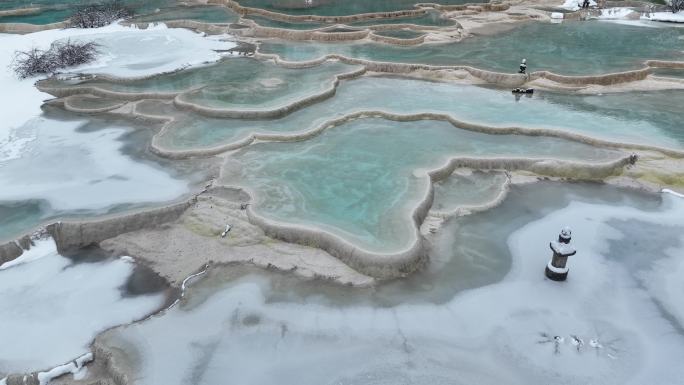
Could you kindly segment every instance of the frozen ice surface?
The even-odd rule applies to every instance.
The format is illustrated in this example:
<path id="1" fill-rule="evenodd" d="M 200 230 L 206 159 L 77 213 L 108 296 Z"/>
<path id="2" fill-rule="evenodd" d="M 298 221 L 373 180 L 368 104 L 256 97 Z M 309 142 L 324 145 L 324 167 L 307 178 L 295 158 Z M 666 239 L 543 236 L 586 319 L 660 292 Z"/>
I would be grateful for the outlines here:
<path id="1" fill-rule="evenodd" d="M 458 293 L 445 303 L 407 303 L 385 308 L 366 305 L 331 306 L 312 297 L 304 301 L 272 300 L 272 294 L 287 292 L 289 287 L 274 284 L 269 275 L 247 275 L 221 287 L 210 280 L 203 283 L 214 295 L 192 299 L 196 288 L 190 288 L 187 302 L 162 316 L 108 333 L 107 344 L 124 350 L 127 357 L 136 357 L 138 384 L 216 384 L 229 377 L 234 384 L 398 384 L 421 383 L 444 384 L 677 384 L 684 373 L 679 359 L 684 352 L 684 336 L 680 321 L 670 315 L 682 312 L 682 284 L 673 278 L 670 285 L 640 285 L 647 273 L 659 274 L 658 268 L 682 264 L 684 200 L 666 195 L 660 208 L 654 210 L 617 205 L 613 206 L 577 201 L 518 228 L 507 239 L 513 267 L 501 282 Z M 551 257 L 548 242 L 567 224 L 574 226 L 573 242 L 579 253 L 569 259 L 570 274 L 567 282 L 558 283 L 544 278 L 544 268 Z"/>
<path id="2" fill-rule="evenodd" d="M 68 72 L 91 73 L 101 73 L 121 77 L 139 77 L 173 71 L 190 66 L 218 60 L 222 55 L 215 50 L 226 50 L 234 47 L 236 43 L 220 40 L 226 37 L 220 35 L 209 37 L 205 36 L 186 29 L 174 28 L 168 28 L 163 24 L 154 24 L 145 29 L 130 28 L 116 33 L 103 33 L 80 37 L 75 39 L 96 42 L 99 46 L 103 56 L 96 62 L 73 68 Z"/>
<path id="3" fill-rule="evenodd" d="M 0 378 L 8 374 L 50 369 L 70 361 L 88 352 L 88 345 L 97 333 L 112 326 L 127 323 L 140 318 L 160 307 L 165 299 L 162 293 L 138 296 L 124 296 L 121 288 L 133 271 L 134 265 L 121 259 L 82 263 L 73 263 L 70 259 L 57 255 L 53 240 L 44 240 L 37 245 L 37 249 L 45 254 L 41 257 L 0 271 L 0 337 Z"/>
<path id="4" fill-rule="evenodd" d="M 45 199 L 54 210 L 104 209 L 116 204 L 156 202 L 173 200 L 189 190 L 186 182 L 172 177 L 167 172 L 144 163 L 138 162 L 120 152 L 123 145 L 120 138 L 130 129 L 123 127 L 111 126 L 93 131 L 79 130 L 89 122 L 82 120 L 72 120 L 66 121 L 37 117 L 21 127 L 18 131 L 37 138 L 26 147 L 18 158 L 0 162 L 0 200 Z"/>
<path id="5" fill-rule="evenodd" d="M 0 161 L 18 157 L 26 145 L 36 138 L 16 132 L 18 128 L 41 113 L 40 107 L 43 101 L 51 96 L 37 90 L 33 84 L 39 77 L 23 80 L 17 79 L 9 67 L 16 51 L 34 48 L 47 49 L 51 43 L 59 39 L 94 40 L 100 45 L 101 59 L 95 62 L 79 68 L 85 72 L 92 73 L 104 73 L 117 76 L 142 76 L 171 71 L 191 65 L 218 60 L 221 56 L 213 49 L 228 49 L 236 45 L 231 42 L 221 42 L 219 37 L 208 38 L 188 30 L 180 29 L 168 29 L 162 24 L 145 29 L 139 29 L 113 24 L 106 27 L 94 29 L 56 29 L 22 35 L 16 34 L 0 34 L 0 84 L 2 88 L 0 95 L 0 114 L 3 118 L 0 124 Z"/>

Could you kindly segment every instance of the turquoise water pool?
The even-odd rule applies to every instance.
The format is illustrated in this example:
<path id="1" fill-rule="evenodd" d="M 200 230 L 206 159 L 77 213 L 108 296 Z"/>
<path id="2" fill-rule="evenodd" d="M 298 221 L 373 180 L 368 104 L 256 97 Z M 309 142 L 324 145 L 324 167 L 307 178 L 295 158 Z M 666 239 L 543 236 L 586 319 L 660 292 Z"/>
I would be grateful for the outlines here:
<path id="1" fill-rule="evenodd" d="M 536 22 L 524 24 L 507 32 L 492 36 L 476 36 L 457 43 L 423 45 L 416 47 L 397 47 L 384 44 L 363 42 L 355 43 L 283 42 L 264 42 L 260 48 L 261 52 L 278 54 L 285 59 L 294 61 L 309 60 L 333 53 L 351 57 L 379 61 L 418 63 L 441 65 L 470 65 L 478 68 L 509 73 L 516 72 L 521 58 L 527 58 L 528 71 L 546 70 L 569 75 L 608 73 L 640 68 L 645 59 L 684 60 L 684 28 L 651 28 L 594 21 L 584 22 L 565 22 L 558 24 Z"/>
<path id="2" fill-rule="evenodd" d="M 294 0 L 239 0 L 240 5 L 250 7 L 260 8 L 276 12 L 296 15 L 309 14 L 325 16 L 339 16 L 366 13 L 395 11 L 409 9 L 413 9 L 418 2 L 413 0 L 375 0 L 371 1 L 363 0 L 314 0 L 310 2 Z M 481 2 L 483 1 L 453 0 L 438 0 L 431 2 L 447 5 Z"/>
<path id="3" fill-rule="evenodd" d="M 239 175 L 227 177 L 229 182 L 236 180 L 256 193 L 255 202 L 256 211 L 270 218 L 289 223 L 308 224 L 323 228 L 367 249 L 382 252 L 398 252 L 414 241 L 413 224 L 408 214 L 425 193 L 427 186 L 427 176 L 413 173 L 418 169 L 432 169 L 442 166 L 448 158 L 456 156 L 509 156 L 548 157 L 594 161 L 614 159 L 617 153 L 563 140 L 513 135 L 488 135 L 461 130 L 448 123 L 436 121 L 396 122 L 375 118 L 367 118 L 352 121 L 329 129 L 317 137 L 302 142 L 286 143 L 259 143 L 239 151 L 233 157 L 241 163 L 242 169 Z"/>
<path id="4" fill-rule="evenodd" d="M 523 98 L 517 102 L 509 90 L 491 89 L 482 87 L 383 77 L 365 77 L 360 79 L 342 82 L 334 98 L 316 104 L 276 120 L 251 120 L 209 119 L 191 115 L 182 118 L 160 137 L 160 143 L 167 147 L 181 149 L 209 147 L 237 140 L 252 132 L 300 132 L 312 129 L 331 119 L 362 110 L 378 110 L 400 114 L 427 112 L 449 114 L 460 120 L 498 126 L 542 127 L 566 130 L 609 140 L 642 143 L 678 148 L 684 148 L 684 131 L 680 123 L 680 115 L 676 101 L 684 96 L 684 91 L 670 91 L 635 93 L 621 93 L 591 96 L 554 94 L 538 92 L 533 98 Z M 631 108 L 635 103 L 640 108 Z"/>

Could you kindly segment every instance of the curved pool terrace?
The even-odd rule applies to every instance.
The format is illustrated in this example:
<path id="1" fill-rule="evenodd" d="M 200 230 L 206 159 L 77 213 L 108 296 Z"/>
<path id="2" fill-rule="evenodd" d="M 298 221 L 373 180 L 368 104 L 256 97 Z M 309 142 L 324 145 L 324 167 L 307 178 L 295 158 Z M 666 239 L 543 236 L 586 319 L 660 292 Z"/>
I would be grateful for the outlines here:
<path id="1" fill-rule="evenodd" d="M 536 22 L 522 24 L 509 31 L 491 36 L 475 36 L 456 43 L 424 44 L 414 47 L 403 47 L 367 42 L 344 43 L 298 42 L 266 41 L 259 48 L 261 53 L 279 55 L 282 59 L 290 61 L 304 61 L 316 59 L 330 54 L 381 62 L 416 63 L 435 65 L 467 65 L 482 69 L 507 73 L 515 73 L 522 57 L 527 59 L 529 72 L 545 70 L 564 75 L 602 74 L 643 68 L 645 59 L 683 60 L 684 28 L 652 28 L 595 21 L 580 22 L 566 21 L 559 24 Z"/>
<path id="2" fill-rule="evenodd" d="M 101 96 L 125 100 L 133 100 L 147 98 L 175 99 L 175 103 L 191 110 L 201 109 L 200 113 L 211 114 L 212 109 L 231 111 L 277 110 L 295 101 L 318 96 L 324 97 L 326 92 L 334 91 L 338 76 L 361 71 L 362 67 L 333 62 L 326 63 L 306 70 L 288 69 L 267 62 L 249 58 L 227 58 L 217 63 L 187 70 L 135 80 L 113 78 L 110 82 L 102 77 L 85 78 L 73 77 L 63 79 L 53 78 L 40 83 L 39 88 L 57 95 L 68 95 L 94 93 Z"/>
<path id="3" fill-rule="evenodd" d="M 548 158 L 593 162 L 616 160 L 621 153 L 554 138 L 537 138 L 515 135 L 489 135 L 458 129 L 449 123 L 430 120 L 400 123 L 376 118 L 365 118 L 351 121 L 329 129 L 320 135 L 304 142 L 282 143 L 259 143 L 239 151 L 228 158 L 239 162 L 239 169 L 222 178 L 245 187 L 253 194 L 255 212 L 278 221 L 323 228 L 364 249 L 384 253 L 392 253 L 407 248 L 416 241 L 414 227 L 410 214 L 427 193 L 431 181 L 423 171 L 442 167 L 450 158 L 461 156 L 484 157 L 515 157 Z"/>
<path id="4" fill-rule="evenodd" d="M 314 0 L 310 3 L 293 0 L 238 0 L 240 6 L 258 8 L 273 12 L 282 13 L 290 15 L 344 16 L 368 13 L 385 12 L 389 12 L 414 9 L 415 5 L 419 3 L 414 0 L 376 0 L 372 1 L 360 0 Z M 438 0 L 431 2 L 443 5 L 460 5 L 468 3 L 476 3 L 480 1 L 456 0 Z"/>
<path id="5" fill-rule="evenodd" d="M 433 113 L 450 115 L 458 120 L 494 126 L 519 126 L 560 130 L 608 140 L 652 145 L 678 149 L 684 149 L 684 131 L 681 126 L 676 100 L 684 95 L 684 91 L 667 91 L 597 95 L 571 95 L 539 92 L 532 97 L 517 101 L 510 91 L 473 86 L 386 77 L 363 77 L 341 83 L 334 97 L 276 120 L 243 120 L 202 118 L 196 115 L 180 116 L 155 138 L 158 145 L 171 150 L 205 149 L 242 140 L 252 133 L 300 134 L 314 130 L 330 120 L 365 111 L 381 111 L 397 114 Z M 642 108 L 626 108 L 634 102 Z M 149 108 L 142 113 L 154 114 L 153 108 Z"/>

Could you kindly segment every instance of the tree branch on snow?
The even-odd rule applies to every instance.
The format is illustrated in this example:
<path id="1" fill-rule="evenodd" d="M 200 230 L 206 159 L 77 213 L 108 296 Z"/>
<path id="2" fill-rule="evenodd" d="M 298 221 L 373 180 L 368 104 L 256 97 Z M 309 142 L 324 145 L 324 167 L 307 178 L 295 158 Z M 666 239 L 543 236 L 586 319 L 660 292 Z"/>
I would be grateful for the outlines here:
<path id="1" fill-rule="evenodd" d="M 77 28 L 96 28 L 108 25 L 117 20 L 133 16 L 133 11 L 129 8 L 123 5 L 122 1 L 112 1 L 101 4 L 79 6 L 69 20 L 71 26 Z"/>
<path id="2" fill-rule="evenodd" d="M 70 40 L 65 42 L 54 42 L 48 50 L 42 50 L 35 48 L 25 51 L 15 51 L 13 60 L 10 67 L 18 77 L 22 79 L 41 74 L 51 74 L 62 68 L 83 64 L 93 61 L 96 57 L 98 52 L 96 43 L 90 42 L 85 43 L 77 42 L 71 42 Z"/>

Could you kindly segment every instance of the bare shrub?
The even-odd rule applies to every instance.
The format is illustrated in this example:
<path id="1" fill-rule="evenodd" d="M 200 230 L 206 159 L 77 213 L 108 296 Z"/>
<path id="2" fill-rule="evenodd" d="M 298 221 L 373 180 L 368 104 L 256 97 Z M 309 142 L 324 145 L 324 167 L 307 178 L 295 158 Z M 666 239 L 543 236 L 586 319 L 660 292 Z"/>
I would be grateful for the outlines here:
<path id="1" fill-rule="evenodd" d="M 668 1 L 666 0 L 666 3 L 669 7 L 673 13 L 676 13 L 683 9 L 684 9 L 684 0 L 670 0 Z"/>
<path id="2" fill-rule="evenodd" d="M 42 50 L 35 48 L 25 51 L 15 51 L 14 58 L 11 65 L 11 69 L 22 79 L 41 74 L 51 74 L 62 68 L 83 64 L 93 61 L 96 57 L 98 52 L 96 43 L 90 42 L 75 42 L 67 41 L 65 42 L 54 42 L 48 50 Z"/>
<path id="3" fill-rule="evenodd" d="M 121 1 L 111 1 L 102 4 L 88 5 L 78 7 L 69 20 L 71 26 L 78 28 L 98 28 L 109 24 L 117 20 L 133 16 L 133 11 L 121 3 Z"/>

